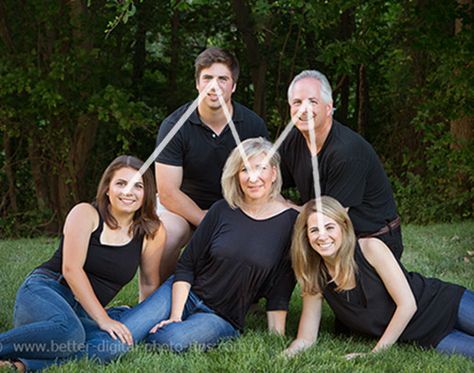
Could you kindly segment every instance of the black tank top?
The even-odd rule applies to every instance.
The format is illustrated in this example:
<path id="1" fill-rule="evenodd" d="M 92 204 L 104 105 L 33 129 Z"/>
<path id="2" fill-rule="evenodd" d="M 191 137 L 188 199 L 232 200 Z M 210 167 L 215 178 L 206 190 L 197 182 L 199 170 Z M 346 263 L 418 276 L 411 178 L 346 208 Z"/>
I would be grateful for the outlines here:
<path id="1" fill-rule="evenodd" d="M 358 266 L 358 272 L 356 276 L 356 286 L 360 299 L 353 301 L 347 299 L 345 292 L 336 292 L 334 283 L 328 284 L 322 293 L 339 320 L 353 331 L 360 334 L 379 338 L 383 334 L 397 307 L 374 268 L 370 265 L 363 255 L 358 244 L 355 250 L 355 260 Z M 448 334 L 452 331 L 456 322 L 460 300 L 466 288 L 431 278 L 426 278 L 417 273 L 407 271 L 399 262 L 416 299 L 417 311 L 399 338 L 400 342 L 414 342 L 423 347 L 434 347 Z"/>
<path id="2" fill-rule="evenodd" d="M 132 280 L 137 270 L 140 260 L 144 235 L 134 236 L 131 241 L 124 245 L 117 246 L 101 244 L 100 237 L 105 223 L 99 213 L 99 223 L 97 229 L 91 234 L 85 263 L 83 267 L 88 277 L 96 296 L 104 308 L 126 284 Z M 62 273 L 62 258 L 64 237 L 62 236 L 58 250 L 53 254 L 52 258 L 41 265 L 37 268 L 44 268 L 58 273 Z"/>

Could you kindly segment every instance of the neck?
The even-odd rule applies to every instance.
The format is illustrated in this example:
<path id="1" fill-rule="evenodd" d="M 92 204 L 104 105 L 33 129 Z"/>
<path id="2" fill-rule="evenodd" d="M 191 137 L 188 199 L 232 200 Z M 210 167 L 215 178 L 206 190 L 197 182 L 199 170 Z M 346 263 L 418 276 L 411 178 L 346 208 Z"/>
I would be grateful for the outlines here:
<path id="1" fill-rule="evenodd" d="M 315 129 L 316 145 L 316 152 L 315 154 L 311 146 L 310 134 L 309 130 L 302 133 L 306 141 L 307 146 L 310 151 L 312 156 L 318 154 L 321 150 L 325 142 L 332 127 L 332 117 L 328 117 L 327 121 L 319 128 Z"/>
<path id="2" fill-rule="evenodd" d="M 198 107 L 199 116 L 202 121 L 214 130 L 222 130 L 228 122 L 228 121 L 223 109 L 220 107 L 214 110 L 205 105 L 201 102 Z M 233 107 L 230 101 L 227 105 L 227 110 L 232 117 L 233 111 Z"/>
<path id="3" fill-rule="evenodd" d="M 253 217 L 261 217 L 263 216 L 270 211 L 272 199 L 269 198 L 271 197 L 267 197 L 261 200 L 244 200 L 244 202 L 242 208 Z"/>
<path id="4" fill-rule="evenodd" d="M 324 258 L 323 260 L 326 267 L 332 278 L 335 272 L 336 261 L 335 258 Z"/>
<path id="5" fill-rule="evenodd" d="M 122 213 L 115 211 L 112 210 L 114 209 L 110 209 L 111 213 L 117 222 L 120 228 L 129 228 L 133 222 L 134 212 L 133 214 L 127 213 Z"/>

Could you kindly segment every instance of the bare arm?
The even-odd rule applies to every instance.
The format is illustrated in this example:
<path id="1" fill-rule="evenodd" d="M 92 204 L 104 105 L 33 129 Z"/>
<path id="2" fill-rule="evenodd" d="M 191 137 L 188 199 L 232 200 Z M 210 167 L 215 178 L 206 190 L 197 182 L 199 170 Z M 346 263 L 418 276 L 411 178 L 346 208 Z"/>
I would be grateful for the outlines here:
<path id="1" fill-rule="evenodd" d="M 299 323 L 297 337 L 283 353 L 285 355 L 291 357 L 308 348 L 316 342 L 319 330 L 322 307 L 322 294 L 318 294 L 314 295 L 303 295 L 303 305 L 301 317 Z"/>
<path id="2" fill-rule="evenodd" d="M 166 231 L 162 223 L 159 229 L 152 240 L 144 239 L 144 246 L 140 261 L 139 284 L 139 302 L 141 302 L 147 298 L 165 279 L 161 279 L 159 270 L 161 258 L 166 240 Z"/>
<path id="3" fill-rule="evenodd" d="M 382 241 L 372 238 L 370 239 L 362 239 L 359 241 L 364 255 L 368 261 L 374 268 L 382 280 L 388 292 L 396 304 L 396 309 L 386 329 L 374 348 L 373 347 L 372 352 L 376 352 L 387 348 L 396 342 L 405 329 L 415 313 L 417 309 L 416 301 L 408 282 L 400 266 L 387 246 Z"/>
<path id="4" fill-rule="evenodd" d="M 82 203 L 73 208 L 68 215 L 64 227 L 63 259 L 62 270 L 63 275 L 77 300 L 92 319 L 96 321 L 99 327 L 110 334 L 114 339 L 118 338 L 124 343 L 131 345 L 133 341 L 130 333 L 127 327 L 121 323 L 112 319 L 107 315 L 106 311 L 99 301 L 83 268 L 87 255 L 90 237 L 95 228 L 97 227 L 99 219 L 97 212 L 90 204 Z"/>
<path id="5" fill-rule="evenodd" d="M 178 166 L 173 166 L 155 162 L 155 168 L 157 188 L 159 193 L 160 202 L 170 211 L 185 218 L 189 222 L 195 226 L 199 225 L 205 215 L 205 211 L 201 210 L 193 200 L 180 190 L 183 177 L 183 168 Z"/>
<path id="6" fill-rule="evenodd" d="M 182 281 L 178 281 L 173 284 L 172 293 L 172 301 L 171 312 L 170 316 L 168 320 L 164 320 L 154 326 L 150 331 L 150 333 L 154 333 L 160 328 L 168 324 L 175 322 L 181 322 L 185 304 L 187 300 L 191 286 L 188 282 Z"/>
<path id="7" fill-rule="evenodd" d="M 270 332 L 275 333 L 281 335 L 285 335 L 285 330 L 287 311 L 281 310 L 277 311 L 269 311 L 267 312 L 267 316 L 268 328 Z"/>

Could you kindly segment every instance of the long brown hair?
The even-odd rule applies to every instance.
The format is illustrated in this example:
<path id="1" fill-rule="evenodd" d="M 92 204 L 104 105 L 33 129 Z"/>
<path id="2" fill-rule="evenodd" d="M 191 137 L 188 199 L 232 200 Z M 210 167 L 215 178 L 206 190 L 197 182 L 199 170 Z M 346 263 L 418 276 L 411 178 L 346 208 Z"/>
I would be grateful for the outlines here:
<path id="1" fill-rule="evenodd" d="M 156 186 L 153 174 L 151 170 L 147 169 L 142 176 L 144 189 L 144 196 L 142 206 L 135 212 L 129 232 L 134 235 L 144 235 L 148 238 L 153 238 L 160 225 L 160 221 L 156 212 Z M 98 185 L 96 197 L 94 204 L 98 209 L 100 214 L 104 220 L 111 229 L 115 229 L 119 228 L 119 224 L 110 211 L 110 201 L 107 195 L 110 183 L 116 171 L 125 167 L 134 169 L 138 171 L 143 164 L 143 162 L 134 156 L 122 155 L 114 159 L 105 170 Z"/>
<path id="2" fill-rule="evenodd" d="M 297 279 L 301 286 L 303 294 L 308 294 L 313 295 L 317 293 L 321 293 L 326 286 L 329 280 L 329 275 L 323 260 L 321 256 L 312 248 L 308 240 L 307 223 L 309 216 L 317 212 L 317 207 L 316 200 L 313 199 L 307 202 L 304 206 L 296 221 L 293 236 L 291 250 L 292 265 Z M 320 197 L 322 211 L 319 212 L 332 219 L 340 226 L 342 233 L 342 242 L 336 257 L 335 274 L 333 280 L 337 285 L 336 291 L 349 290 L 351 287 L 351 279 L 353 279 L 357 270 L 357 266 L 354 259 L 354 253 L 356 242 L 356 238 L 352 223 L 345 209 L 338 201 L 331 197 L 327 196 Z"/>

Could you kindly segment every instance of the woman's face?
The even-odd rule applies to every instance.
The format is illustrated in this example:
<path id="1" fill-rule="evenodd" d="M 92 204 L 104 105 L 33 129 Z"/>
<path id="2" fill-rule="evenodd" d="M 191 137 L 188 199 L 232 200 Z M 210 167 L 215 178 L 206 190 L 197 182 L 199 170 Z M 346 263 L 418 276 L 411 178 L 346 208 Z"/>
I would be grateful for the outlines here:
<path id="1" fill-rule="evenodd" d="M 238 174 L 240 186 L 243 192 L 245 198 L 245 202 L 250 203 L 268 200 L 271 193 L 273 183 L 276 179 L 277 173 L 276 168 L 267 163 L 263 163 L 266 157 L 265 152 L 250 158 L 249 163 L 252 170 L 247 170 L 244 164 L 242 166 Z"/>
<path id="2" fill-rule="evenodd" d="M 308 217 L 307 226 L 307 234 L 310 245 L 322 258 L 334 258 L 341 247 L 343 236 L 342 229 L 336 221 L 318 212 L 319 213 L 313 213 Z"/>
<path id="3" fill-rule="evenodd" d="M 129 167 L 124 167 L 116 170 L 110 182 L 107 194 L 111 204 L 112 211 L 120 213 L 133 213 L 140 209 L 143 203 L 144 197 L 144 187 L 143 180 L 141 176 L 135 180 L 132 180 L 137 173 L 137 170 Z"/>

